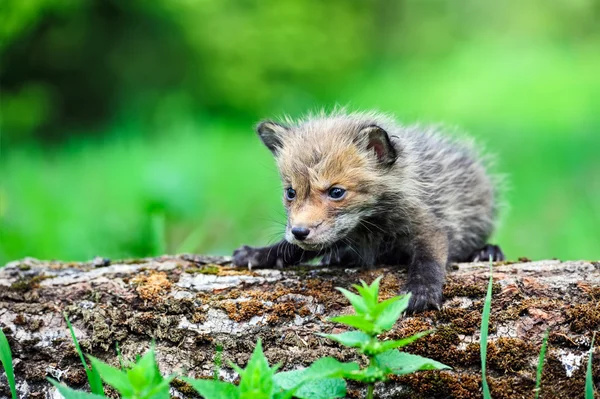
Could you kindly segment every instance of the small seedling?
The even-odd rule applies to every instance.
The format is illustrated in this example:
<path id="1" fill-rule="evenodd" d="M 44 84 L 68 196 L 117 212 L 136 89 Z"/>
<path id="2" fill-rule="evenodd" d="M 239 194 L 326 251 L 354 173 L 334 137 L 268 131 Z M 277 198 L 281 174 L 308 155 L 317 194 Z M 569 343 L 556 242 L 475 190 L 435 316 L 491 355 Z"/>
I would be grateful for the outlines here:
<path id="1" fill-rule="evenodd" d="M 540 352 L 536 376 L 535 395 L 535 399 L 538 399 L 541 389 L 541 381 L 543 370 L 543 366 L 547 349 L 547 345 L 549 333 L 549 329 L 547 329 L 544 335 Z"/>
<path id="2" fill-rule="evenodd" d="M 340 378 L 340 374 L 353 371 L 359 367 L 353 364 L 343 364 L 332 358 L 324 358 L 315 362 L 308 369 L 285 372 L 275 374 L 280 365 L 270 367 L 262 349 L 261 341 L 259 340 L 245 369 L 242 369 L 231 362 L 231 366 L 240 374 L 240 382 L 238 386 L 224 381 L 183 378 L 188 383 L 206 399 L 289 399 L 293 397 L 303 399 L 331 399 L 344 397 L 346 393 L 346 385 L 344 380 Z"/>
<path id="3" fill-rule="evenodd" d="M 104 382 L 117 390 L 123 399 L 170 399 L 170 390 L 169 385 L 174 376 L 164 378 L 160 373 L 155 358 L 154 350 L 152 347 L 145 355 L 138 359 L 134 366 L 126 370 L 121 370 L 111 366 L 91 356 L 88 356 L 92 364 L 92 367 L 96 369 Z M 55 385 L 63 396 L 67 399 L 84 399 L 101 398 L 100 395 L 86 393 L 79 391 L 75 391 L 61 384 L 54 380 L 49 379 L 51 383 Z"/>
<path id="4" fill-rule="evenodd" d="M 12 399 L 17 399 L 16 388 L 12 358 L 11 350 L 7 339 L 4 333 L 0 327 L 0 361 L 4 369 L 10 389 L 12 397 Z"/>
<path id="5" fill-rule="evenodd" d="M 486 376 L 487 341 L 488 337 L 489 323 L 491 308 L 492 290 L 493 286 L 492 263 L 491 256 L 490 259 L 490 274 L 484 306 L 483 310 L 482 319 L 480 330 L 480 350 L 482 373 L 482 379 L 483 399 L 491 399 L 491 396 Z"/>
<path id="6" fill-rule="evenodd" d="M 324 337 L 331 339 L 345 346 L 355 348 L 362 354 L 368 356 L 369 362 L 368 367 L 360 369 L 356 363 L 345 363 L 344 367 L 356 366 L 349 372 L 345 371 L 341 374 L 344 378 L 361 382 L 368 384 L 367 399 L 373 398 L 374 384 L 388 380 L 391 375 L 402 375 L 411 373 L 421 370 L 437 370 L 451 368 L 441 363 L 424 357 L 398 351 L 397 349 L 408 345 L 432 331 L 424 331 L 400 340 L 381 341 L 377 339 L 378 335 L 390 330 L 408 306 L 410 298 L 410 294 L 390 298 L 381 302 L 378 301 L 380 276 L 369 286 L 363 281 L 358 285 L 353 286 L 359 294 L 354 293 L 342 288 L 337 288 L 350 302 L 356 313 L 351 315 L 345 315 L 332 318 L 331 321 L 341 323 L 357 329 L 339 334 L 318 334 Z"/>

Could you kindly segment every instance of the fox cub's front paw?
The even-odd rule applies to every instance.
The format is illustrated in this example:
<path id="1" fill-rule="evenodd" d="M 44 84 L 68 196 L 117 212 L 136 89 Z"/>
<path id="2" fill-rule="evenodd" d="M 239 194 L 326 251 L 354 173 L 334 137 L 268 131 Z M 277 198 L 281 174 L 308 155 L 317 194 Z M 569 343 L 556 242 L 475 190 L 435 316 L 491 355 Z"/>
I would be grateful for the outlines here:
<path id="1" fill-rule="evenodd" d="M 245 245 L 234 251 L 233 256 L 233 265 L 241 267 L 248 267 L 249 269 L 256 268 L 262 268 L 274 266 L 269 261 L 269 252 L 270 248 L 255 248 Z"/>
<path id="2" fill-rule="evenodd" d="M 407 312 L 410 313 L 416 313 L 430 309 L 440 309 L 442 304 L 442 285 L 438 284 L 415 284 L 408 283 L 404 289 L 403 293 L 411 292 L 411 296 Z"/>

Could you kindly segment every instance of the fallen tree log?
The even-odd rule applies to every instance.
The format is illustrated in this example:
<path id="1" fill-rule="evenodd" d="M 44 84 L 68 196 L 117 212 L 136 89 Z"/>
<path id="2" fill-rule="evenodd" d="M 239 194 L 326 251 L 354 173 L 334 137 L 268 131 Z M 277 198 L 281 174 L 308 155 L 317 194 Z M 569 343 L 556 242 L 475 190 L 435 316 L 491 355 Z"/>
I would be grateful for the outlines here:
<path id="1" fill-rule="evenodd" d="M 47 262 L 30 259 L 13 262 L 0 270 L 0 326 L 7 336 L 12 349 L 19 398 L 49 398 L 58 396 L 45 378 L 51 376 L 75 388 L 88 389 L 86 377 L 62 315 L 68 314 L 84 352 L 117 366 L 116 344 L 127 361 L 145 352 L 154 340 L 160 369 L 165 374 L 173 372 L 196 377 L 213 375 L 215 347 L 222 346 L 224 365 L 220 372 L 222 379 L 233 381 L 236 375 L 226 361 L 244 366 L 258 338 L 262 338 L 265 353 L 272 365 L 280 361 L 284 370 L 305 366 L 323 356 L 333 356 L 343 361 L 356 360 L 355 352 L 315 335 L 319 332 L 342 332 L 341 326 L 327 321 L 328 317 L 350 311 L 349 303 L 334 287 L 348 287 L 362 279 L 369 282 L 382 274 L 381 294 L 386 298 L 397 294 L 405 279 L 405 272 L 392 268 L 365 270 L 308 266 L 277 270 L 245 270 L 231 267 L 227 258 L 182 255 L 114 262 L 98 259 L 88 263 Z M 493 270 L 494 282 L 488 351 L 488 378 L 493 398 L 533 398 L 537 359 L 544 330 L 550 329 L 549 347 L 542 380 L 542 398 L 568 398 L 583 397 L 587 355 L 593 331 L 600 328 L 600 263 L 588 261 L 561 262 L 556 260 L 532 262 L 526 261 L 496 263 Z M 380 386 L 376 392 L 378 398 L 481 398 L 481 370 L 479 352 L 479 328 L 490 268 L 486 263 L 457 264 L 448 274 L 443 309 L 401 319 L 387 336 L 395 339 L 434 327 L 434 333 L 411 344 L 406 351 L 432 358 L 451 366 L 453 370 L 423 372 L 396 378 Z M 174 397 L 196 397 L 191 388 L 181 381 L 174 381 L 172 392 Z M 0 397 L 10 397 L 6 378 L 3 374 L 0 378 Z M 361 386 L 351 385 L 347 397 L 365 397 Z M 596 361 L 593 370 L 595 384 L 600 381 L 600 361 Z"/>

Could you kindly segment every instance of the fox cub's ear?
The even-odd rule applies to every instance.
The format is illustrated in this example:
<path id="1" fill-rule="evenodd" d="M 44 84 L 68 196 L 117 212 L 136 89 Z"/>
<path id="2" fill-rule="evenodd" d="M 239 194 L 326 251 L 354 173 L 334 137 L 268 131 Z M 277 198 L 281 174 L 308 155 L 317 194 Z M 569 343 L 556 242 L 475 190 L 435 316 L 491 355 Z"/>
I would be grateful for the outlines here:
<path id="1" fill-rule="evenodd" d="M 277 153 L 282 146 L 282 136 L 288 133 L 289 128 L 283 125 L 270 121 L 263 121 L 258 125 L 256 129 L 258 134 L 262 141 L 265 145 L 273 154 L 277 154 Z"/>
<path id="2" fill-rule="evenodd" d="M 388 134 L 385 130 L 375 125 L 374 125 L 363 128 L 360 132 L 359 137 L 362 143 L 366 143 L 366 148 L 374 153 L 380 163 L 387 166 L 392 165 L 396 160 L 398 155 L 396 150 L 392 144 Z"/>

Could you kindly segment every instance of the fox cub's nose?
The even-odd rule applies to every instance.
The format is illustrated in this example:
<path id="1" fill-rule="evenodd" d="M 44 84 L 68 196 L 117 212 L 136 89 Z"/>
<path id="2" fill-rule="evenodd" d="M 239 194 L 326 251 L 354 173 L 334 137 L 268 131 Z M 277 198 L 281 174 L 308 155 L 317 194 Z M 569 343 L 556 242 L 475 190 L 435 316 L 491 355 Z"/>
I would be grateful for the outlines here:
<path id="1" fill-rule="evenodd" d="M 295 238 L 301 241 L 303 240 L 309 235 L 310 231 L 308 228 L 302 227 L 292 227 L 291 231 Z"/>

